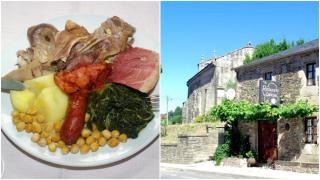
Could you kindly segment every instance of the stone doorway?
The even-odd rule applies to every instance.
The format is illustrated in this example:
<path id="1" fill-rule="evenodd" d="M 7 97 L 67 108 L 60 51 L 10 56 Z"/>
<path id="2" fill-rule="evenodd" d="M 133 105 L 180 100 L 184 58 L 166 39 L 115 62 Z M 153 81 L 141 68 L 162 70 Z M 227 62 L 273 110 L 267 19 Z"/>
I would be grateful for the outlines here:
<path id="1" fill-rule="evenodd" d="M 275 122 L 267 121 L 263 120 L 265 121 L 260 120 L 259 122 L 258 120 L 258 155 L 259 161 L 264 163 L 268 161 L 268 159 L 277 160 L 278 156 L 277 141 L 277 123 Z"/>

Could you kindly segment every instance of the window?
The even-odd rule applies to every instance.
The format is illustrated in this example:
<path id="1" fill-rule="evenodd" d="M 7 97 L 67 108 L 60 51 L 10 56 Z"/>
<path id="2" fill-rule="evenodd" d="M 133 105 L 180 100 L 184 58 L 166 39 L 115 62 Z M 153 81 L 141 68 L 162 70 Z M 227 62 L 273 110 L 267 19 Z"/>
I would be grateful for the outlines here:
<path id="1" fill-rule="evenodd" d="M 307 70 L 306 68 L 307 85 L 310 86 L 314 86 L 316 81 L 315 80 L 315 65 L 317 64 L 313 63 L 308 64 L 306 65 L 307 67 L 306 66 Z"/>
<path id="2" fill-rule="evenodd" d="M 265 73 L 264 81 L 265 80 L 272 80 L 272 72 L 269 72 Z"/>
<path id="3" fill-rule="evenodd" d="M 308 143 L 317 144 L 317 125 L 318 121 L 316 117 L 309 117 L 311 118 L 306 118 L 305 121 L 305 134 L 306 134 L 305 138 L 305 142 Z"/>

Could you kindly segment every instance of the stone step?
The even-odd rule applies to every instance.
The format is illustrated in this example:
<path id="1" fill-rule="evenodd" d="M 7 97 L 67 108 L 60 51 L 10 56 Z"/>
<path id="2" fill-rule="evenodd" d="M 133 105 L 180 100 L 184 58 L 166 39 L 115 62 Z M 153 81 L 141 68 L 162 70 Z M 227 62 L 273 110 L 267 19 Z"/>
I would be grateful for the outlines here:
<path id="1" fill-rule="evenodd" d="M 297 158 L 298 159 L 294 161 L 296 162 L 309 163 L 319 163 L 319 159 L 318 155 L 312 154 L 302 154 Z"/>

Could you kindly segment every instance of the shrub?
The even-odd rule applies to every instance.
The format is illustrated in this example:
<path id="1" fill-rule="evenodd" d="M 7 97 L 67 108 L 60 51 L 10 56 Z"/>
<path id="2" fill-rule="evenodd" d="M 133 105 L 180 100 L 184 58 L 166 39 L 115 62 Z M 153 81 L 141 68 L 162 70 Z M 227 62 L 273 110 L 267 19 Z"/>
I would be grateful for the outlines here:
<path id="1" fill-rule="evenodd" d="M 203 119 L 203 115 L 198 115 L 197 117 L 196 115 L 195 121 L 196 123 L 200 123 L 204 122 Z"/>
<path id="2" fill-rule="evenodd" d="M 257 156 L 256 152 L 251 150 L 249 151 L 244 155 L 248 158 L 256 158 Z"/>
<path id="3" fill-rule="evenodd" d="M 223 159 L 223 158 L 231 156 L 230 155 L 230 148 L 229 144 L 225 144 L 227 143 L 218 145 L 218 147 L 217 147 L 215 152 L 213 158 L 216 162 L 216 165 L 220 165 L 220 164 Z"/>
<path id="4" fill-rule="evenodd" d="M 182 116 L 181 115 L 177 115 L 175 116 L 170 120 L 171 122 L 171 124 L 181 124 L 182 122 Z"/>

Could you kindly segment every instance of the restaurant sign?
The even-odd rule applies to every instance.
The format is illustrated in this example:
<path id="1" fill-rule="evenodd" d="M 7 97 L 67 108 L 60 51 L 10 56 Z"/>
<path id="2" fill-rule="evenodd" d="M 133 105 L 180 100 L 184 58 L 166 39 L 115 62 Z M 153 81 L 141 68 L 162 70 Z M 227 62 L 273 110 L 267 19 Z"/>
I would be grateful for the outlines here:
<path id="1" fill-rule="evenodd" d="M 273 105 L 279 105 L 279 86 L 277 83 L 277 82 L 269 80 L 260 80 L 259 85 L 259 102 L 267 102 L 272 104 Z"/>

